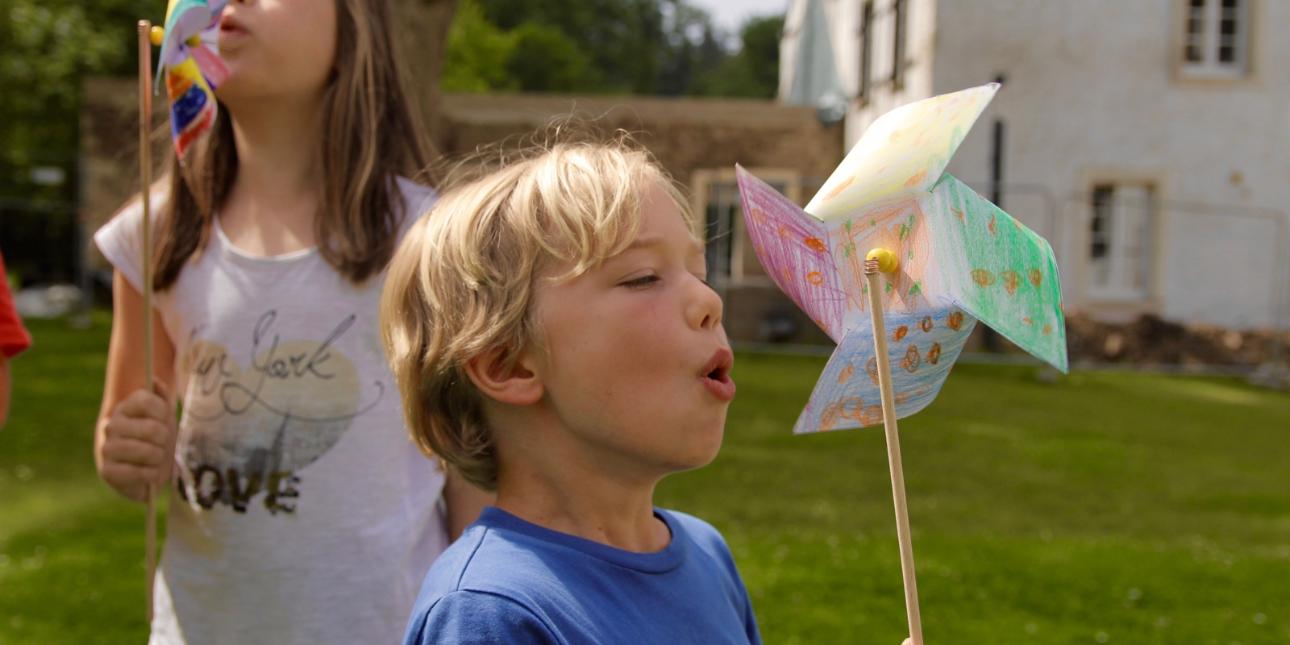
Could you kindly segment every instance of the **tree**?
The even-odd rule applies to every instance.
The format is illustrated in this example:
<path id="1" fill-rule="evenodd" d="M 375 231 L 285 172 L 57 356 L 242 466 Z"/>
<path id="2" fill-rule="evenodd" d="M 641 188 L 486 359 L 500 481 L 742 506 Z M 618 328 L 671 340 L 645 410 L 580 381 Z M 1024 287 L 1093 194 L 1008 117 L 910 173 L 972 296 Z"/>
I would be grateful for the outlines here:
<path id="1" fill-rule="evenodd" d="M 722 35 L 712 23 L 710 15 L 705 11 L 680 2 L 670 3 L 671 10 L 665 25 L 668 47 L 665 53 L 658 93 L 665 95 L 681 95 L 693 93 L 696 80 L 719 66 L 729 55 L 722 43 Z"/>
<path id="2" fill-rule="evenodd" d="M 534 23 L 524 23 L 511 32 L 512 48 L 505 69 L 523 91 L 574 91 L 582 88 L 603 86 L 603 81 L 593 68 L 589 57 L 572 38 L 556 27 Z"/>
<path id="3" fill-rule="evenodd" d="M 81 79 L 88 74 L 132 74 L 135 66 L 135 26 L 139 18 L 161 20 L 164 7 L 154 0 L 100 0 L 88 3 L 75 0 L 6 0 L 0 18 L 0 73 L 0 172 L 0 195 L 73 201 L 75 181 L 66 181 L 61 189 L 42 188 L 31 181 L 31 170 L 37 166 L 54 166 L 64 170 L 68 178 L 74 178 L 77 145 L 77 128 Z"/>
<path id="4" fill-rule="evenodd" d="M 508 64 L 513 48 L 513 39 L 487 19 L 478 3 L 473 0 L 464 0 L 459 5 L 449 33 L 441 84 L 442 90 L 457 92 L 484 92 L 492 90 L 512 90 L 518 88 L 518 83 L 508 72 Z"/>
<path id="5" fill-rule="evenodd" d="M 444 88 L 453 91 L 507 90 L 761 97 L 772 98 L 777 88 L 779 43 L 783 16 L 752 18 L 744 24 L 739 35 L 744 45 L 734 54 L 724 44 L 727 38 L 713 23 L 709 13 L 682 0 L 470 0 L 461 6 L 450 43 Z"/>
<path id="6" fill-rule="evenodd" d="M 665 49 L 667 45 L 663 29 L 663 7 L 678 0 L 481 0 L 480 4 L 489 21 L 508 32 L 528 23 L 553 27 L 569 37 L 585 53 L 591 70 L 599 70 L 599 74 L 584 79 L 584 85 L 573 89 L 588 91 L 621 92 L 652 95 L 656 89 Z"/>
<path id="7" fill-rule="evenodd" d="M 783 16 L 767 16 L 748 19 L 743 25 L 740 35 L 742 44 L 738 53 L 725 59 L 716 67 L 696 81 L 695 93 L 711 96 L 734 96 L 754 98 L 773 98 L 777 93 L 779 66 L 779 43 L 783 25 Z"/>
<path id="8" fill-rule="evenodd" d="M 71 280 L 77 255 L 73 205 L 76 199 L 79 122 L 82 78 L 91 74 L 133 75 L 136 64 L 136 22 L 141 18 L 161 20 L 165 5 L 154 0 L 5 0 L 0 6 L 0 120 L 0 236 L 10 268 L 26 279 Z M 36 170 L 51 168 L 63 178 L 62 183 L 37 180 Z"/>

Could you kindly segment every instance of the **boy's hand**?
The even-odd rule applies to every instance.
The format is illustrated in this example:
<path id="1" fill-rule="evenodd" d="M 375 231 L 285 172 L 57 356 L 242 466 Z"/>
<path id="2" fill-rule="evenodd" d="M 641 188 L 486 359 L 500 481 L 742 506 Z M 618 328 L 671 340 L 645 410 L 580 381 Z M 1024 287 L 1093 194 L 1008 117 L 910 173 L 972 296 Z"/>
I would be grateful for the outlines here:
<path id="1" fill-rule="evenodd" d="M 165 485 L 171 477 L 175 439 L 173 407 L 168 403 L 169 398 L 159 383 L 155 393 L 139 388 L 115 406 L 105 424 L 98 467 L 101 478 L 123 496 L 136 501 L 146 501 L 148 484 Z"/>

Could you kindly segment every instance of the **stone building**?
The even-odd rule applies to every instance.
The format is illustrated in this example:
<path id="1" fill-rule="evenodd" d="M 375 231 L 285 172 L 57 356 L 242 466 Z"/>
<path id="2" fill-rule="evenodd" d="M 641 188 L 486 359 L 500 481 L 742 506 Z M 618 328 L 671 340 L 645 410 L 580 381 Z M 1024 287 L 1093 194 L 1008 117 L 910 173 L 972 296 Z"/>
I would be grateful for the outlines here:
<path id="1" fill-rule="evenodd" d="M 843 119 L 848 148 L 880 114 L 904 103 L 1001 79 L 1004 87 L 959 150 L 948 170 L 1050 239 L 1058 255 L 1068 310 L 1106 321 L 1125 321 L 1144 314 L 1186 324 L 1212 324 L 1236 329 L 1285 328 L 1290 317 L 1290 182 L 1286 181 L 1290 152 L 1282 143 L 1290 121 L 1290 67 L 1277 64 L 1290 56 L 1290 43 L 1275 36 L 1275 25 L 1290 24 L 1290 4 L 1271 0 L 1171 0 L 1050 2 L 1041 0 L 794 0 L 789 6 L 781 59 L 781 98 L 814 105 Z"/>

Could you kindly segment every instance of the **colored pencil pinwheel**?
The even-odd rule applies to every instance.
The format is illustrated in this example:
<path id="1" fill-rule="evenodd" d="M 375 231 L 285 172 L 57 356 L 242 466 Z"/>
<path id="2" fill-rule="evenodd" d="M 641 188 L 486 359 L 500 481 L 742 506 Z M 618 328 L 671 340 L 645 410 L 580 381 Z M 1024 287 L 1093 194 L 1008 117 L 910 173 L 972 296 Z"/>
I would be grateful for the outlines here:
<path id="1" fill-rule="evenodd" d="M 746 224 L 760 261 L 776 284 L 839 345 L 793 430 L 799 433 L 870 426 L 882 422 L 864 265 L 868 250 L 883 247 L 893 252 L 900 265 L 883 287 L 882 304 L 887 314 L 897 417 L 904 417 L 923 409 L 935 398 L 977 319 L 1063 372 L 1068 367 L 1056 261 L 1047 242 L 944 170 L 962 139 L 999 87 L 992 84 L 909 104 L 884 115 L 872 125 L 803 210 L 746 171 L 738 170 Z"/>
<path id="2" fill-rule="evenodd" d="M 216 52 L 220 17 L 228 0 L 169 0 L 164 30 L 159 37 L 154 32 L 153 41 L 161 47 L 157 71 L 157 84 L 164 81 L 170 106 L 171 133 L 176 153 L 181 162 L 192 143 L 213 126 L 218 107 L 214 91 L 227 77 L 228 71 Z"/>
<path id="3" fill-rule="evenodd" d="M 885 424 L 911 640 L 919 645 L 922 637 L 896 419 L 918 412 L 934 400 L 978 319 L 1063 373 L 1068 367 L 1056 258 L 1047 242 L 944 170 L 964 137 L 999 88 L 996 83 L 919 101 L 890 111 L 872 124 L 804 210 L 740 167 L 737 171 L 747 227 L 759 259 L 777 285 L 838 344 L 793 430 L 802 433 Z"/>

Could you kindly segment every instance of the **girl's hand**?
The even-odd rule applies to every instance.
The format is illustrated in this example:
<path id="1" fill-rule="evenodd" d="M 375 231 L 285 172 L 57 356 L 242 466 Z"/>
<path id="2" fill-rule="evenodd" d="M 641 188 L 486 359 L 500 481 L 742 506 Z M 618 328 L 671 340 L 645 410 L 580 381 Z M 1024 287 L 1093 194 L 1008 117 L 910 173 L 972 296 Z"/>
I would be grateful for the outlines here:
<path id="1" fill-rule="evenodd" d="M 136 501 L 146 501 L 149 484 L 164 485 L 169 482 L 174 463 L 175 427 L 174 409 L 163 387 L 158 382 L 157 393 L 142 389 L 136 390 L 116 405 L 104 423 L 102 441 L 97 462 L 100 477 L 123 496 Z"/>

